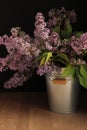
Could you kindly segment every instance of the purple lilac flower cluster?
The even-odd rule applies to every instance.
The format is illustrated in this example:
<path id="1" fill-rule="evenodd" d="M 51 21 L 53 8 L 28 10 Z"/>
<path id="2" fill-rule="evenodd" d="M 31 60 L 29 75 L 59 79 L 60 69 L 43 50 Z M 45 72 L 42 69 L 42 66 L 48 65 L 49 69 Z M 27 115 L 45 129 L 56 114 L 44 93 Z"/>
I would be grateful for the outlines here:
<path id="1" fill-rule="evenodd" d="M 58 48 L 61 44 L 60 38 L 58 34 L 58 33 L 55 32 L 50 30 L 47 26 L 47 23 L 45 22 L 45 18 L 42 13 L 37 13 L 36 17 L 34 18 L 36 19 L 35 24 L 34 36 L 35 38 L 35 44 L 37 45 L 37 49 L 38 47 L 42 53 L 43 50 L 43 52 L 48 51 L 46 52 L 52 51 L 54 53 L 56 52 Z M 55 66 L 51 63 L 48 62 L 46 65 L 41 65 L 43 66 L 38 65 L 37 74 L 38 74 L 42 75 L 46 73 L 50 73 L 53 69 Z"/>
<path id="2" fill-rule="evenodd" d="M 87 50 L 87 33 L 85 33 L 81 35 L 80 38 L 78 38 L 74 36 L 72 37 L 70 43 L 71 41 L 71 46 L 76 53 L 78 55 L 82 54 L 84 50 Z"/>
<path id="3" fill-rule="evenodd" d="M 0 58 L 0 72 L 5 71 L 7 70 L 5 69 L 9 69 L 14 71 L 15 72 L 13 76 L 13 77 L 10 78 L 9 81 L 5 82 L 4 87 L 8 88 L 15 87 L 22 85 L 23 85 L 23 84 L 32 74 L 34 67 L 35 69 L 36 64 L 34 60 L 34 57 L 38 56 L 40 52 L 40 50 L 36 48 L 36 46 L 31 37 L 23 32 L 20 27 L 15 27 L 17 28 L 12 28 L 11 31 L 12 35 L 10 36 L 5 35 L 0 37 L 0 45 L 5 45 L 5 46 L 7 50 L 8 54 L 5 58 Z"/>
<path id="4" fill-rule="evenodd" d="M 69 20 L 70 22 L 72 21 L 74 23 L 76 21 L 76 14 L 74 10 L 68 11 L 64 7 L 61 7 L 61 9 L 55 9 L 55 8 L 53 8 L 48 12 L 48 14 L 50 18 L 49 19 L 50 22 L 49 23 L 52 23 L 50 24 L 51 26 L 53 25 L 54 26 L 57 25 L 59 23 L 60 24 L 61 21 L 66 21 L 67 19 L 71 19 Z M 52 19 L 51 18 L 52 18 Z M 53 23 L 53 24 L 52 24 Z"/>
<path id="5" fill-rule="evenodd" d="M 35 44 L 36 44 L 38 49 L 40 49 L 41 53 L 38 54 L 40 54 L 38 60 L 37 74 L 42 75 L 49 73 L 56 67 L 59 69 L 59 67 L 66 67 L 67 63 L 63 66 L 60 65 L 64 65 L 59 62 L 66 62 L 66 56 L 68 59 L 68 63 L 73 64 L 71 65 L 75 66 L 79 64 L 86 64 L 87 60 L 86 61 L 84 57 L 87 55 L 84 56 L 85 53 L 87 53 L 87 33 L 80 34 L 79 36 L 73 32 L 71 24 L 75 22 L 76 20 L 76 14 L 74 10 L 68 11 L 63 7 L 60 9 L 52 9 L 48 12 L 48 16 L 49 18 L 47 22 L 46 23 L 45 18 L 41 12 L 37 13 L 35 19 L 35 31 L 34 29 Z M 47 53 L 51 52 L 52 56 L 51 55 L 49 59 L 48 57 L 48 62 L 45 62 L 41 64 L 41 62 L 45 61 L 46 57 L 44 56 L 43 58 L 43 56 L 45 52 Z"/>
<path id="6" fill-rule="evenodd" d="M 42 13 L 37 13 L 36 17 L 34 18 L 36 18 L 35 25 L 34 35 L 35 37 L 35 42 L 40 49 L 44 51 L 44 50 L 55 51 L 60 44 L 60 39 L 58 33 L 51 31 L 48 27 L 47 29 L 45 19 Z"/>

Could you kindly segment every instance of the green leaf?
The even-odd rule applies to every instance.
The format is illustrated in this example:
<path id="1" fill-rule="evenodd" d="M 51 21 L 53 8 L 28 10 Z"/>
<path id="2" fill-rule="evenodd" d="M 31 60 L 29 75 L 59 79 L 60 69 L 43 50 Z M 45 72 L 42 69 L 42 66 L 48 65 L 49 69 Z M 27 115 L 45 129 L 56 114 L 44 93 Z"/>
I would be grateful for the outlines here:
<path id="1" fill-rule="evenodd" d="M 43 52 L 45 53 L 41 53 L 36 59 L 36 61 L 38 61 L 43 57 L 45 56 L 47 52 Z"/>
<path id="2" fill-rule="evenodd" d="M 69 59 L 67 55 L 63 53 L 60 53 L 56 56 L 58 56 L 58 58 L 66 62 L 66 64 L 69 64 Z"/>
<path id="3" fill-rule="evenodd" d="M 78 32 L 77 33 L 76 31 L 75 36 L 79 38 L 81 35 L 82 34 L 84 33 L 81 31 Z"/>
<path id="4" fill-rule="evenodd" d="M 85 65 L 80 65 L 80 73 L 83 77 L 87 77 L 87 64 L 83 64 Z"/>
<path id="5" fill-rule="evenodd" d="M 53 58 L 52 53 L 53 52 L 46 52 L 39 58 L 41 58 L 40 65 L 43 65 L 47 63 L 52 56 Z"/>
<path id="6" fill-rule="evenodd" d="M 41 65 L 45 64 L 46 59 L 47 58 L 43 57 L 40 62 L 40 66 Z"/>
<path id="7" fill-rule="evenodd" d="M 81 85 L 85 88 L 87 89 L 87 77 L 84 77 L 80 75 L 78 76 L 79 78 L 80 85 Z"/>
<path id="8" fill-rule="evenodd" d="M 53 31 L 59 33 L 60 33 L 60 26 L 56 26 L 58 27 L 53 28 Z"/>
<path id="9" fill-rule="evenodd" d="M 78 74 L 80 84 L 87 89 L 87 64 L 83 64 L 85 65 L 80 65 L 80 71 L 79 76 Z"/>
<path id="10" fill-rule="evenodd" d="M 61 36 L 64 38 L 70 38 L 72 31 L 72 27 L 70 23 L 66 23 L 64 26 L 64 29 L 61 30 Z"/>
<path id="11" fill-rule="evenodd" d="M 57 60 L 59 65 L 61 63 L 66 66 L 66 62 L 62 59 L 57 59 L 53 61 L 57 63 Z"/>
<path id="12" fill-rule="evenodd" d="M 45 63 L 47 63 L 50 58 L 53 57 L 52 54 L 52 52 L 47 52 Z"/>
<path id="13" fill-rule="evenodd" d="M 75 68 L 73 66 L 72 67 L 70 63 L 65 69 L 62 74 L 63 78 L 64 77 L 72 76 L 72 78 L 74 74 L 75 76 Z"/>

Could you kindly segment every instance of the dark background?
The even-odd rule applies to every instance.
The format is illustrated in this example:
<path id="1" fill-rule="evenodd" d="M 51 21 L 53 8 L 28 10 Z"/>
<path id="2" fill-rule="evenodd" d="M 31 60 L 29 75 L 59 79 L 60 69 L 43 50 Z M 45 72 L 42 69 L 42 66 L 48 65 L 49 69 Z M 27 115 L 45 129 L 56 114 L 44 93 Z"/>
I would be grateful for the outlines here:
<path id="1" fill-rule="evenodd" d="M 69 9 L 73 9 L 76 11 L 77 17 L 77 21 L 75 25 L 74 24 L 74 29 L 76 30 L 80 30 L 87 31 L 87 16 L 86 12 L 87 12 L 86 0 L 81 1 L 79 0 L 59 0 L 24 0 L 0 0 L 0 36 L 4 35 L 5 34 L 10 34 L 10 28 L 18 26 L 21 26 L 24 31 L 30 35 L 33 36 L 34 25 L 34 21 L 36 13 L 41 11 L 44 15 L 46 18 L 47 16 L 47 12 L 52 8 L 59 8 L 62 6 L 64 6 L 67 10 Z M 27 81 L 24 85 L 24 86 L 9 90 L 2 87 L 3 82 L 9 78 L 10 72 L 3 72 L 5 73 L 0 73 L 0 91 L 45 91 L 45 81 L 44 77 L 40 77 L 35 74 L 31 79 L 32 80 Z M 4 51 L 3 54 L 5 53 Z"/>

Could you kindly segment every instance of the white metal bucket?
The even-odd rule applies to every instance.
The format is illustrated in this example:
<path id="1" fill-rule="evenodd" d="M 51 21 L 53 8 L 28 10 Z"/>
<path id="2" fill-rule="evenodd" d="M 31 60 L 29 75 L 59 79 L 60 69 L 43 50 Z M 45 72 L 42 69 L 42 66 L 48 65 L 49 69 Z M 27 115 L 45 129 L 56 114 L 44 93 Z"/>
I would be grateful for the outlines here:
<path id="1" fill-rule="evenodd" d="M 52 75 L 46 75 L 47 88 L 48 96 L 49 105 L 51 110 L 58 113 L 71 113 L 76 112 L 78 105 L 78 98 L 80 90 L 80 86 L 78 80 L 76 79 L 71 78 L 71 77 L 66 78 L 58 77 L 60 76 L 56 77 Z"/>

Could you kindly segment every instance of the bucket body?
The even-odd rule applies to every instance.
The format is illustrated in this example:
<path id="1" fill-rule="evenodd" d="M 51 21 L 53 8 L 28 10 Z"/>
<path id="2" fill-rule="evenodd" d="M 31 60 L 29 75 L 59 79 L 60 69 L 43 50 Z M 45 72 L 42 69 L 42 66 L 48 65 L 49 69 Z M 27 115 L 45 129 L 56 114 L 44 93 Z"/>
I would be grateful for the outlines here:
<path id="1" fill-rule="evenodd" d="M 79 84 L 78 79 L 73 79 L 72 77 L 62 78 L 58 73 L 58 76 L 56 72 L 56 74 L 54 73 L 50 74 L 52 75 L 46 75 L 47 90 L 48 94 L 48 98 L 50 109 L 51 110 L 58 113 L 71 113 L 76 112 L 76 111 L 78 107 L 78 101 L 80 89 L 80 85 Z"/>

